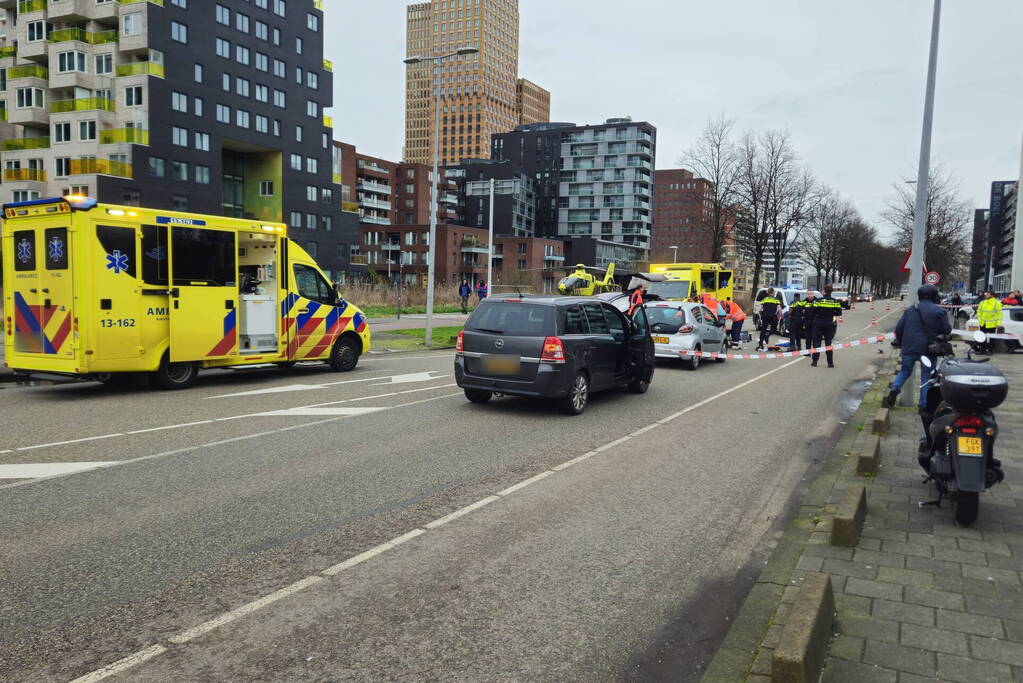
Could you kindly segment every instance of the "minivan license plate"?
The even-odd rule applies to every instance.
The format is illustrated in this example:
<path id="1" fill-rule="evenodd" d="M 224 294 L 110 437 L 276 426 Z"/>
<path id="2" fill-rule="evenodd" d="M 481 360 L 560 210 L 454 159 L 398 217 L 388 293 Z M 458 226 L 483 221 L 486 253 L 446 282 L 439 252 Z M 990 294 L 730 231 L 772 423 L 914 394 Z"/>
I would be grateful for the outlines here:
<path id="1" fill-rule="evenodd" d="M 519 374 L 521 367 L 520 357 L 508 355 L 489 355 L 482 358 L 482 368 L 484 373 L 492 375 L 514 375 Z"/>
<path id="2" fill-rule="evenodd" d="M 962 455 L 979 456 L 983 455 L 982 440 L 978 437 L 974 437 L 958 436 L 958 453 Z"/>

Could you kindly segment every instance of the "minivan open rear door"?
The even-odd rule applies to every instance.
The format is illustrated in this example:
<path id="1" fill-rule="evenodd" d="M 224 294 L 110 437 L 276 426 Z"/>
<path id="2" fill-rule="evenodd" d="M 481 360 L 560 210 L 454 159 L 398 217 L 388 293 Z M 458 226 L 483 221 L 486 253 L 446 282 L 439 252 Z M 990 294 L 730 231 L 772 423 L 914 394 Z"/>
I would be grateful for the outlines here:
<path id="1" fill-rule="evenodd" d="M 238 354 L 238 326 L 237 311 L 239 292 L 237 269 L 237 244 L 235 232 L 196 226 L 194 220 L 192 225 L 170 225 L 170 247 L 169 251 L 171 279 L 170 296 L 170 358 L 172 362 L 211 360 L 232 356 Z"/>

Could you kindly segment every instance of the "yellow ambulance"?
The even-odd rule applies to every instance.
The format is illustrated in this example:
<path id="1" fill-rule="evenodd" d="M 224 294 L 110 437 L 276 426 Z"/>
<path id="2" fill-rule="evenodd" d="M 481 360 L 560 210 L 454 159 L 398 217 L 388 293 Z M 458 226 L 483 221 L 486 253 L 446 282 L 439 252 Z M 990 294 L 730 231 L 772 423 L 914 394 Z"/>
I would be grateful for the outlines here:
<path id="1" fill-rule="evenodd" d="M 312 258 L 286 235 L 286 226 L 243 219 L 101 204 L 90 198 L 72 196 L 4 204 L 2 242 L 4 297 L 4 340 L 7 365 L 17 371 L 80 376 L 107 381 L 125 376 L 118 373 L 149 373 L 157 385 L 171 390 L 190 386 L 201 368 L 273 363 L 288 366 L 300 361 L 324 360 L 336 371 L 351 371 L 370 346 L 370 330 L 363 312 L 339 296 Z"/>
<path id="2" fill-rule="evenodd" d="M 721 302 L 734 296 L 732 272 L 715 263 L 666 263 L 666 264 L 650 264 L 650 272 L 663 275 L 666 281 L 651 285 L 649 291 L 665 299 L 679 300 L 698 297 L 710 292 Z"/>

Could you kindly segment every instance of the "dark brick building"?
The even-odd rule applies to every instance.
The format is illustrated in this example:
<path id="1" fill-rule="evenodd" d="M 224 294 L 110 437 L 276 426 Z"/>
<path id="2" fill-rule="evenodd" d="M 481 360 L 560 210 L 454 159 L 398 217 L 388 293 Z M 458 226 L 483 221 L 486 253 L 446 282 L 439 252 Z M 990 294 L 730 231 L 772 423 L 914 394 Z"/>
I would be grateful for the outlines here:
<path id="1" fill-rule="evenodd" d="M 653 214 L 651 262 L 672 262 L 673 252 L 669 247 L 677 246 L 677 262 L 710 262 L 712 257 L 713 223 L 712 203 L 713 185 L 709 181 L 694 176 L 692 172 L 685 169 L 654 170 L 653 193 Z"/>

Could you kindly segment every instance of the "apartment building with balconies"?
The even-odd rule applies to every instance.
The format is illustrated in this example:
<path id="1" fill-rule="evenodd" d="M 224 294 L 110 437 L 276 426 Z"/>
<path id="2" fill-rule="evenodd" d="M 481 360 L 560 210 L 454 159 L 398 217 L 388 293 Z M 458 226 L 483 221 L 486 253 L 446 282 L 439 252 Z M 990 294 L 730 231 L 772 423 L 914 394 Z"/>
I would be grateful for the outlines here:
<path id="1" fill-rule="evenodd" d="M 348 268 L 339 243 L 339 187 L 334 183 L 331 160 L 331 120 L 323 111 L 334 104 L 331 65 L 323 59 L 323 9 L 320 0 L 0 0 L 0 8 L 7 10 L 7 42 L 0 42 L 0 118 L 11 126 L 0 147 L 0 202 L 72 193 L 88 194 L 106 202 L 287 222 L 292 238 L 303 244 L 332 276 Z"/>

